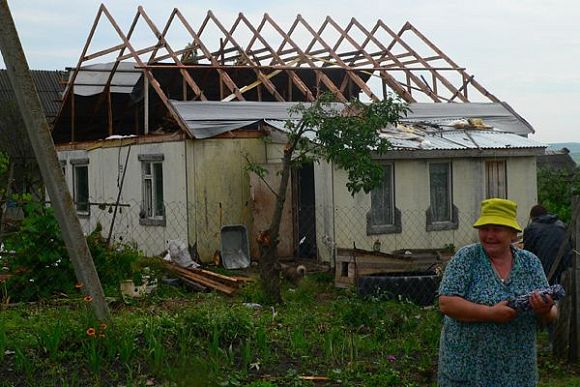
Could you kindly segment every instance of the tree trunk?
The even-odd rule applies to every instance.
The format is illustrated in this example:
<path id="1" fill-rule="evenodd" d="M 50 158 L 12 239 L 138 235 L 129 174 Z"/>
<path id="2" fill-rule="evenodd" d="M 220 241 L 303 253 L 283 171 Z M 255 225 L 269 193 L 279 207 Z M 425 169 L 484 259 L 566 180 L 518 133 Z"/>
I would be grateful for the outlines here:
<path id="1" fill-rule="evenodd" d="M 260 246 L 260 276 L 262 288 L 269 302 L 276 303 L 280 303 L 282 300 L 280 288 L 281 284 L 280 273 L 280 265 L 278 260 L 277 249 L 279 241 L 279 231 L 290 175 L 291 160 L 293 147 L 287 146 L 284 152 L 284 156 L 282 160 L 282 173 L 273 217 L 269 229 L 258 237 L 258 241 Z"/>

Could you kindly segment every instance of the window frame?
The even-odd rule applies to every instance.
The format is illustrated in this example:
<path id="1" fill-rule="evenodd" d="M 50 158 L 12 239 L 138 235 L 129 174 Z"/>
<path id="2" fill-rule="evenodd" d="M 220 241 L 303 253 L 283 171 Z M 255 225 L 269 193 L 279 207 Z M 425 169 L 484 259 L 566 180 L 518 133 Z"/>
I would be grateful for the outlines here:
<path id="1" fill-rule="evenodd" d="M 81 216 L 90 216 L 90 196 L 89 161 L 88 157 L 82 159 L 71 159 L 70 163 L 72 167 L 72 193 L 74 205 L 78 215 Z M 84 203 L 79 202 L 79 184 L 81 184 L 79 181 L 79 172 L 81 168 L 86 170 L 86 208 L 82 206 Z"/>
<path id="2" fill-rule="evenodd" d="M 426 211 L 426 231 L 437 231 L 457 229 L 459 225 L 458 218 L 458 209 L 453 202 L 453 163 L 449 160 L 434 160 L 428 163 L 427 171 L 428 177 L 429 205 Z M 448 218 L 444 220 L 435 220 L 435 215 L 433 209 L 434 203 L 433 205 L 432 165 L 447 165 L 447 182 Z"/>
<path id="3" fill-rule="evenodd" d="M 383 169 L 383 179 L 386 175 L 386 167 L 389 167 L 390 171 L 389 181 L 387 182 L 390 192 L 390 202 L 388 206 L 391 218 L 389 223 L 378 223 L 375 219 L 376 210 L 375 193 L 378 189 L 384 190 L 385 186 L 385 181 L 381 181 L 381 186 L 376 188 L 369 193 L 370 197 L 370 208 L 367 214 L 367 235 L 387 234 L 398 233 L 402 233 L 401 222 L 401 211 L 396 207 L 395 186 L 395 164 L 391 162 L 385 162 L 380 164 Z"/>
<path id="4" fill-rule="evenodd" d="M 137 157 L 140 162 L 141 174 L 141 189 L 142 193 L 141 202 L 141 209 L 139 215 L 139 224 L 149 226 L 166 226 L 166 215 L 164 199 L 164 189 L 163 168 L 164 154 L 142 154 Z M 159 203 L 159 192 L 161 192 L 161 203 Z M 161 174 L 159 183 L 158 172 Z M 161 183 L 161 187 L 157 186 Z"/>

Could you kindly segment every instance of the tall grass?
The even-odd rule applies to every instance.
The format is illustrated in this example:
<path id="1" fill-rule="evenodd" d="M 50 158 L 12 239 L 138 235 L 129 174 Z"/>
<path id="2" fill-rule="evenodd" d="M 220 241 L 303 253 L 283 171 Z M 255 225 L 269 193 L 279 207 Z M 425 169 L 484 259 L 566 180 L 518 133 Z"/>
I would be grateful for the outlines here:
<path id="1" fill-rule="evenodd" d="M 0 315 L 0 380 L 6 385 L 144 385 L 148 382 L 165 385 L 188 386 L 233 386 L 312 385 L 303 376 L 315 375 L 326 376 L 336 385 L 426 385 L 434 383 L 436 372 L 437 348 L 442 318 L 435 309 L 423 309 L 409 303 L 372 299 L 363 299 L 348 291 L 335 289 L 325 277 L 315 280 L 306 278 L 296 290 L 285 289 L 286 304 L 272 308 L 265 306 L 250 309 L 243 303 L 260 301 L 260 291 L 251 284 L 235 298 L 225 298 L 212 293 L 191 293 L 161 288 L 156 296 L 126 305 L 116 305 L 111 323 L 104 327 L 87 316 L 86 303 L 73 302 L 56 305 L 14 307 Z"/>

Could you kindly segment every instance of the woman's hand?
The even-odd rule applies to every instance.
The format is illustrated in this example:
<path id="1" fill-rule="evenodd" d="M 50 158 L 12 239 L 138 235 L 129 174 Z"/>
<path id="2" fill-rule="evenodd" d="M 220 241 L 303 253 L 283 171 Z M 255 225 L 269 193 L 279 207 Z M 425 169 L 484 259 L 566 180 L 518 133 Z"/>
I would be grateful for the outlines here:
<path id="1" fill-rule="evenodd" d="M 489 319 L 494 322 L 501 323 L 505 323 L 510 321 L 514 319 L 517 315 L 516 310 L 508 306 L 508 301 L 501 301 L 501 302 L 489 308 Z"/>
<path id="2" fill-rule="evenodd" d="M 553 300 L 549 295 L 543 297 L 538 294 L 540 293 L 534 292 L 530 297 L 530 305 L 535 314 L 542 319 L 546 321 L 551 321 L 557 318 L 558 313 Z"/>
<path id="3" fill-rule="evenodd" d="M 439 296 L 439 308 L 442 313 L 459 321 L 468 322 L 493 322 L 504 323 L 512 320 L 516 317 L 517 312 L 507 305 L 507 301 L 503 301 L 493 306 L 478 304 L 468 301 L 458 296 Z"/>

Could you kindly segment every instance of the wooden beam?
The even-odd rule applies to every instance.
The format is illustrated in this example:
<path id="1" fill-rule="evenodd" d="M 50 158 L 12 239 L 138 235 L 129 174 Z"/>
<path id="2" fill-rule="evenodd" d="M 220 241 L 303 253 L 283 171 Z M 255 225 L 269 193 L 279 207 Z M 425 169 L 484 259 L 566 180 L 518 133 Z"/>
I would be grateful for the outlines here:
<path id="1" fill-rule="evenodd" d="M 429 47 L 439 55 L 453 67 L 460 67 L 446 55 L 434 44 L 415 28 L 412 24 L 407 22 L 404 28 L 406 30 L 410 30 L 418 37 Z M 476 81 L 474 80 L 472 84 L 481 94 L 488 98 L 493 102 L 502 102 Z M 458 70 L 462 73 L 465 72 L 462 70 Z"/>
<path id="2" fill-rule="evenodd" d="M 314 64 L 308 57 L 291 38 L 290 36 L 297 24 L 298 20 L 294 22 L 293 26 L 291 28 L 289 33 L 284 33 L 278 25 L 266 14 L 265 16 L 270 24 L 281 34 L 284 39 L 278 51 L 282 49 L 286 43 L 289 43 L 297 52 L 301 62 L 305 62 L 312 68 L 317 68 Z M 328 88 L 336 97 L 340 102 L 346 103 L 347 101 L 340 91 L 336 86 L 325 74 L 321 74 L 317 72 L 317 76 L 319 76 L 322 81 Z"/>
<path id="3" fill-rule="evenodd" d="M 331 24 L 335 22 L 328 16 L 320 28 L 318 32 L 314 31 L 314 30 L 306 21 L 301 15 L 298 15 L 298 18 L 302 24 L 313 36 L 313 40 L 305 51 L 307 54 L 310 48 L 315 44 L 315 41 L 318 41 L 329 53 L 334 60 L 336 60 L 341 67 L 348 67 L 336 53 L 321 37 L 322 32 L 323 32 L 326 25 L 330 22 Z M 366 83 L 359 77 L 357 73 L 351 72 L 347 72 L 347 74 L 357 85 L 366 95 L 374 101 L 378 101 L 379 99 L 370 89 Z M 339 27 L 336 29 L 342 32 Z"/>
<path id="4" fill-rule="evenodd" d="M 149 70 L 145 69 L 144 74 L 149 80 L 151 85 L 155 90 L 160 98 L 160 99 L 167 109 L 167 110 L 172 117 L 180 128 L 186 133 L 190 133 L 184 122 L 174 110 L 167 97 L 161 88 L 160 84 L 154 77 Z M 138 55 L 135 54 L 135 51 L 131 44 L 121 30 L 106 8 L 103 7 L 103 12 L 117 33 L 124 42 L 128 50 L 134 54 L 134 58 L 139 66 L 144 66 L 144 64 L 141 60 Z"/>
<path id="5" fill-rule="evenodd" d="M 183 65 L 179 59 L 175 54 L 170 46 L 156 26 L 145 12 L 141 6 L 139 6 L 139 12 L 143 17 L 146 22 L 150 28 L 158 38 L 158 44 L 165 48 L 172 57 L 172 58 L 178 66 L 179 70 L 186 82 L 196 95 L 203 101 L 207 100 L 202 90 L 197 84 L 191 77 L 187 71 L 180 67 Z"/>
<path id="6" fill-rule="evenodd" d="M 241 55 L 254 71 L 255 72 L 260 83 L 264 85 L 269 92 L 280 102 L 284 102 L 285 101 L 269 78 L 272 76 L 268 77 L 259 69 L 259 63 L 257 66 L 251 58 L 246 54 L 244 49 L 237 43 L 233 36 L 233 32 L 239 22 L 243 20 L 240 15 L 236 20 L 230 31 L 227 31 L 215 16 L 210 11 L 208 13 L 216 25 L 220 30 L 226 37 L 226 40 L 224 41 L 224 45 L 229 41 L 237 48 Z"/>
<path id="7" fill-rule="evenodd" d="M 196 33 L 183 16 L 179 10 L 176 10 L 175 13 L 177 17 L 193 39 L 194 42 L 215 67 L 220 66 L 216 59 L 202 42 L 199 35 Z M 217 70 L 221 76 L 225 84 L 231 92 L 233 92 L 240 101 L 245 101 L 245 99 L 240 92 L 238 87 L 228 74 L 220 69 Z M 200 30 L 201 32 L 207 22 L 208 18 L 207 16 Z"/>
<path id="8" fill-rule="evenodd" d="M 165 267 L 179 275 L 206 287 L 216 290 L 227 295 L 231 295 L 237 290 L 224 284 L 213 279 L 207 278 L 200 274 L 178 266 L 170 263 L 166 263 Z"/>

